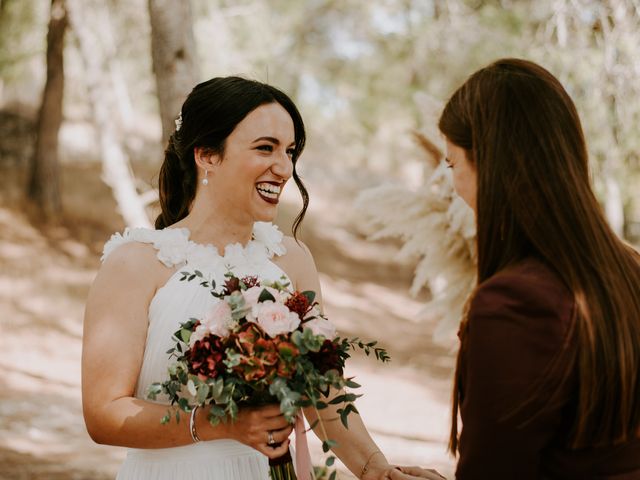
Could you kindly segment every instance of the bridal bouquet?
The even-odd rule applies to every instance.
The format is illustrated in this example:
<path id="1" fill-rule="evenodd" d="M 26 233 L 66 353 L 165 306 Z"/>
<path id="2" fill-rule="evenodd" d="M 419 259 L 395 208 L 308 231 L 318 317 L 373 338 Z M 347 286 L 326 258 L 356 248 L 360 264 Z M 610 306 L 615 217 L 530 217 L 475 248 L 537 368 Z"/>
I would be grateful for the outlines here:
<path id="1" fill-rule="evenodd" d="M 372 342 L 366 343 L 358 339 L 337 338 L 334 326 L 319 311 L 314 292 L 291 291 L 285 279 L 280 282 L 265 282 L 255 277 L 239 278 L 228 272 L 224 285 L 219 288 L 197 271 L 182 273 L 181 281 L 197 281 L 220 300 L 203 318 L 187 320 L 174 335 L 175 346 L 168 351 L 176 360 L 168 369 L 168 380 L 149 386 L 148 397 L 154 399 L 161 394 L 166 395 L 174 407 L 161 421 L 168 423 L 175 412 L 176 421 L 180 421 L 180 411 L 189 413 L 195 405 L 208 408 L 208 418 L 212 424 L 236 418 L 239 406 L 279 403 L 281 411 L 287 420 L 301 424 L 300 409 L 309 407 L 318 411 L 331 405 L 340 405 L 337 411 L 343 424 L 348 428 L 348 414 L 357 411 L 353 402 L 359 395 L 345 391 L 345 387 L 356 389 L 360 386 L 343 374 L 345 361 L 356 347 L 386 363 L 389 359 L 387 352 Z M 290 455 L 270 463 L 272 479 L 295 479 Z M 325 435 L 322 449 L 325 453 L 336 444 Z M 327 396 L 331 388 L 343 393 L 329 400 Z M 327 468 L 335 459 L 328 457 Z"/>

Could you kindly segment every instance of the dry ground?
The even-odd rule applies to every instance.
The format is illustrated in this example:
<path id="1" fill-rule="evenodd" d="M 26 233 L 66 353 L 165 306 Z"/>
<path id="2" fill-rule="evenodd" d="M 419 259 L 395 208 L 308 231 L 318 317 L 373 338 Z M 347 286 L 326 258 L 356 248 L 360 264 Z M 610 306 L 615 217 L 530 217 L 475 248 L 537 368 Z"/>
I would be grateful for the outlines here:
<path id="1" fill-rule="evenodd" d="M 29 214 L 17 191 L 25 178 L 3 170 L 0 212 L 0 433 L 0 479 L 113 479 L 125 449 L 94 444 L 86 434 L 81 414 L 80 367 L 83 303 L 98 266 L 100 248 L 111 232 L 122 227 L 108 189 L 100 182 L 97 164 L 66 164 L 64 171 L 66 215 L 58 226 L 43 226 Z M 363 385 L 364 396 L 357 405 L 377 442 L 393 462 L 429 465 L 452 477 L 452 462 L 445 452 L 449 412 L 448 403 L 453 358 L 449 349 L 433 343 L 431 338 L 432 324 L 413 321 L 423 299 L 412 299 L 407 295 L 412 267 L 394 262 L 394 245 L 369 243 L 349 229 L 349 218 L 337 216 L 331 205 L 348 205 L 349 198 L 339 199 L 310 189 L 317 209 L 312 208 L 306 223 L 304 239 L 314 253 L 321 275 L 327 312 L 343 334 L 379 339 L 394 359 L 388 367 L 355 357 L 349 370 Z M 311 442 L 315 461 L 322 462 L 318 442 Z M 285 212 L 293 208 L 285 203 Z"/>

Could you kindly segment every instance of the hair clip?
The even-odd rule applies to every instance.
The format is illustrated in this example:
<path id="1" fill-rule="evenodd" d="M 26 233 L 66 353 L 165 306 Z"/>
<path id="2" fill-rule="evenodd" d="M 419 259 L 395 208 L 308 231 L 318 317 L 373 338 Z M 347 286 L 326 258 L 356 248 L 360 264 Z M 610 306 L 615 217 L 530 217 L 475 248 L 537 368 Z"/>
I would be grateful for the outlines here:
<path id="1" fill-rule="evenodd" d="M 181 111 L 179 115 L 175 120 L 175 122 L 176 132 L 179 131 L 182 125 L 182 115 Z"/>

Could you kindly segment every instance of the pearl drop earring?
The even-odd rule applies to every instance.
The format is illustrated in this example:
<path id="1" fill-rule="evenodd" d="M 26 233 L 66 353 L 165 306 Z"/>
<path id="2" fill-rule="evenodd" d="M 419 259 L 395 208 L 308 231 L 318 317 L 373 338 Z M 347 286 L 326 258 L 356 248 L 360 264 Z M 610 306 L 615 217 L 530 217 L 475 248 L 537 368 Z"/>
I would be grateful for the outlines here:
<path id="1" fill-rule="evenodd" d="M 205 170 L 205 177 L 202 181 L 202 183 L 204 186 L 208 185 L 209 182 L 207 178 L 208 172 L 208 170 Z"/>

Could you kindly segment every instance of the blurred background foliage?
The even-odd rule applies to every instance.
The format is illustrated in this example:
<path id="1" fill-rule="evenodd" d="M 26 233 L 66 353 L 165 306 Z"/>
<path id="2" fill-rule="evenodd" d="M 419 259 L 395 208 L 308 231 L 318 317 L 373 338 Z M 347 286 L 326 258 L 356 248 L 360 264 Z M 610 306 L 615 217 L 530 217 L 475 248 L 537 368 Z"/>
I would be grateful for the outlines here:
<path id="1" fill-rule="evenodd" d="M 500 56 L 527 57 L 544 65 L 559 77 L 575 99 L 584 124 L 593 163 L 595 186 L 614 228 L 635 241 L 640 233 L 639 178 L 640 174 L 638 122 L 640 111 L 640 3 L 636 0 L 352 0 L 260 1 L 192 0 L 192 6 L 193 28 L 196 38 L 199 79 L 220 75 L 238 74 L 277 84 L 297 100 L 309 127 L 309 146 L 302 171 L 309 179 L 352 191 L 379 183 L 381 179 L 395 179 L 415 188 L 423 182 L 422 157 L 409 132 L 416 130 L 433 133 L 435 111 L 425 112 L 415 94 L 425 93 L 441 103 L 470 72 Z M 0 104 L 4 110 L 34 113 L 38 109 L 45 77 L 46 32 L 50 3 L 42 0 L 2 0 L 0 7 Z M 151 141 L 159 137 L 158 106 L 150 56 L 151 33 L 147 3 L 143 0 L 107 0 L 100 22 L 110 21 L 117 62 L 127 90 L 123 98 L 129 102 L 135 119 L 126 135 L 130 144 L 136 135 Z M 86 83 L 72 28 L 66 39 L 64 117 L 68 123 L 89 120 Z M 138 149 L 135 156 L 160 164 L 161 147 Z M 86 16 L 98 13 L 87 8 Z"/>
<path id="2" fill-rule="evenodd" d="M 591 155 L 594 185 L 614 230 L 640 245 L 640 91 L 640 0 L 0 0 L 0 328 L 12 335 L 0 335 L 0 470 L 10 478 L 56 479 L 113 478 L 124 455 L 123 449 L 95 445 L 87 436 L 82 419 L 79 379 L 83 307 L 106 238 L 127 225 L 148 223 L 157 212 L 155 187 L 165 138 L 193 81 L 236 74 L 272 83 L 290 94 L 299 106 L 308 128 L 308 144 L 299 166 L 312 198 L 302 234 L 318 265 L 326 311 L 344 335 L 383 339 L 395 363 L 370 372 L 354 358 L 351 365 L 367 392 L 357 405 L 382 450 L 396 463 L 428 465 L 451 477 L 454 462 L 446 453 L 453 351 L 460 308 L 474 281 L 474 218 L 453 194 L 448 171 L 440 162 L 442 142 L 435 125 L 444 101 L 469 74 L 499 57 L 514 56 L 536 60 L 560 78 L 578 105 Z M 286 189 L 277 222 L 286 231 L 301 204 L 294 188 Z M 314 462 L 323 463 L 320 445 L 311 443 Z M 63 59 L 51 47 L 57 40 Z"/>

